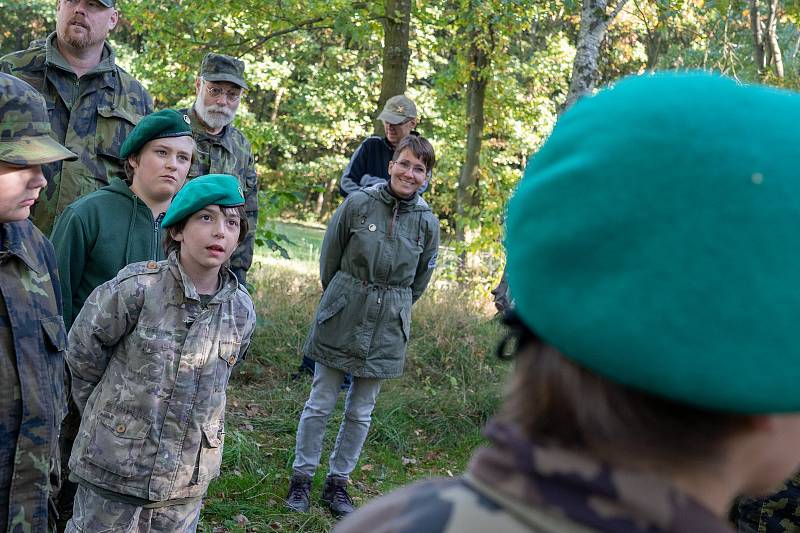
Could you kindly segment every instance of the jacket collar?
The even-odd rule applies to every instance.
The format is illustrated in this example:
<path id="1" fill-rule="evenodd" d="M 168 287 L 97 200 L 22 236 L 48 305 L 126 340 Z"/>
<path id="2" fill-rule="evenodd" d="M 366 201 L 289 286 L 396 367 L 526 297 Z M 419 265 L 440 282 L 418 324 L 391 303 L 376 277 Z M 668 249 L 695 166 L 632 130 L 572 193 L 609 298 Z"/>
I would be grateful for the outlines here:
<path id="1" fill-rule="evenodd" d="M 431 210 L 427 203 L 418 192 L 409 199 L 402 199 L 392 195 L 389 189 L 388 182 L 368 187 L 362 190 L 372 197 L 388 205 L 392 205 L 399 204 L 398 211 Z"/>
<path id="2" fill-rule="evenodd" d="M 479 486 L 488 486 L 503 499 L 515 503 L 517 509 L 531 507 L 553 511 L 593 530 L 633 533 L 677 532 L 734 533 L 730 526 L 688 495 L 675 489 L 666 478 L 647 473 L 615 469 L 582 454 L 550 446 L 529 442 L 515 425 L 491 421 L 484 432 L 494 446 L 478 449 L 468 469 L 467 479 L 476 479 Z"/>
<path id="3" fill-rule="evenodd" d="M 74 73 L 73 69 L 66 60 L 57 48 L 56 43 L 57 38 L 55 31 L 46 38 L 45 53 L 45 62 L 48 67 L 52 66 L 71 73 Z M 114 52 L 106 40 L 103 46 L 103 50 L 100 62 L 91 70 L 87 72 L 86 76 L 101 74 L 112 74 L 116 68 Z"/>
<path id="4" fill-rule="evenodd" d="M 191 279 L 186 273 L 178 260 L 177 252 L 172 251 L 167 259 L 170 270 L 175 278 L 182 284 L 184 291 L 184 297 L 189 300 L 200 301 L 200 296 L 194 284 Z M 221 287 L 209 303 L 210 305 L 231 299 L 238 288 L 238 281 L 234 274 L 224 265 L 220 271 L 221 280 Z"/>
<path id="5" fill-rule="evenodd" d="M 30 269 L 41 275 L 47 271 L 47 265 L 44 264 L 43 259 L 40 254 L 33 253 L 30 247 L 36 240 L 34 237 L 35 227 L 28 219 L 20 221 L 12 222 L 8 222 L 0 224 L 0 260 L 6 256 L 11 255 L 15 256 L 19 259 Z"/>
<path id="6" fill-rule="evenodd" d="M 234 153 L 235 149 L 231 135 L 228 135 L 229 130 L 232 126 L 229 124 L 223 127 L 222 131 L 216 135 L 208 133 L 203 126 L 193 106 L 184 111 L 189 117 L 194 138 L 199 142 L 202 140 L 207 140 L 220 145 L 230 153 Z"/>

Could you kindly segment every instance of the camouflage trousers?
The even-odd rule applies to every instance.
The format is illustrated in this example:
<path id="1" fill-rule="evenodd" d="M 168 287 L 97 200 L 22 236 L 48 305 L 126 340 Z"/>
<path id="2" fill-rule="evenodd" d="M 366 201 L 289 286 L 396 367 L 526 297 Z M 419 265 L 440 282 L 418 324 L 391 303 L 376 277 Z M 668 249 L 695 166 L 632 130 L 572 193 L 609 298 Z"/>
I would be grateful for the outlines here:
<path id="1" fill-rule="evenodd" d="M 111 500 L 79 484 L 75 498 L 73 515 L 67 524 L 66 533 L 192 533 L 196 531 L 201 509 L 202 500 L 193 501 L 189 503 L 155 508 L 145 508 L 128 503 Z"/>

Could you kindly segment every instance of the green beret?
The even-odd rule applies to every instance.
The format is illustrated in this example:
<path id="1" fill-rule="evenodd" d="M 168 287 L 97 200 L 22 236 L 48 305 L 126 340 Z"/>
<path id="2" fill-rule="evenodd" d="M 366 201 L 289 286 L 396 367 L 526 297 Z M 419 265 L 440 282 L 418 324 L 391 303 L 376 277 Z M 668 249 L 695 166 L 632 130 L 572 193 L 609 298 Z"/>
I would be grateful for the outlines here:
<path id="1" fill-rule="evenodd" d="M 531 330 L 570 359 L 615 382 L 698 407 L 737 413 L 800 412 L 800 345 L 796 333 L 800 307 L 800 94 L 759 86 L 742 86 L 732 79 L 698 73 L 629 77 L 606 90 L 578 102 L 562 116 L 544 146 L 531 159 L 508 207 L 506 240 L 509 284 L 521 319 Z"/>
<path id="2" fill-rule="evenodd" d="M 170 109 L 164 109 L 143 117 L 126 138 L 120 150 L 120 158 L 125 159 L 129 156 L 136 153 L 148 142 L 155 139 L 173 137 L 188 136 L 192 135 L 189 116 Z"/>
<path id="3" fill-rule="evenodd" d="M 209 174 L 194 178 L 187 182 L 176 195 L 170 205 L 161 223 L 162 228 L 166 228 L 175 224 L 203 208 L 210 205 L 216 205 L 224 207 L 233 207 L 243 205 L 245 201 L 238 179 L 233 176 L 225 174 Z"/>

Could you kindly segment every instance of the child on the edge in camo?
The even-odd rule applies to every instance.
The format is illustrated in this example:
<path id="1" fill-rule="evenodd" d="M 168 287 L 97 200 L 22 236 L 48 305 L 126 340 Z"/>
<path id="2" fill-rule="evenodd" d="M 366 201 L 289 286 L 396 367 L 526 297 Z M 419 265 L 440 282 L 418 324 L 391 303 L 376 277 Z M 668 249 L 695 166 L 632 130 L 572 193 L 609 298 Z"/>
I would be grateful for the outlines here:
<path id="1" fill-rule="evenodd" d="M 388 167 L 389 181 L 352 192 L 335 212 L 327 228 L 321 249 L 320 276 L 324 292 L 302 353 L 316 362 L 312 388 L 298 424 L 293 472 L 286 504 L 292 511 L 305 512 L 309 510 L 312 479 L 319 464 L 328 419 L 335 406 L 345 372 L 354 377 L 345 399 L 345 413 L 330 457 L 328 473 L 322 493 L 322 501 L 337 517 L 353 512 L 353 503 L 347 491 L 348 479 L 357 462 L 371 422 L 371 416 L 382 382 L 402 375 L 411 324 L 411 307 L 425 291 L 436 263 L 439 241 L 439 221 L 419 193 L 435 163 L 434 149 L 425 138 L 411 135 L 399 141 Z"/>
<path id="2" fill-rule="evenodd" d="M 70 330 L 67 360 L 72 376 L 72 395 L 83 417 L 70 460 L 71 476 L 80 484 L 67 531 L 195 532 L 202 502 L 210 481 L 218 475 L 221 461 L 226 388 L 232 367 L 245 355 L 256 323 L 252 299 L 227 267 L 229 258 L 247 232 L 247 220 L 243 208 L 244 200 L 236 178 L 228 175 L 206 175 L 189 181 L 176 196 L 163 219 L 167 260 L 135 263 L 124 268 L 115 278 L 99 286 L 88 298 Z"/>

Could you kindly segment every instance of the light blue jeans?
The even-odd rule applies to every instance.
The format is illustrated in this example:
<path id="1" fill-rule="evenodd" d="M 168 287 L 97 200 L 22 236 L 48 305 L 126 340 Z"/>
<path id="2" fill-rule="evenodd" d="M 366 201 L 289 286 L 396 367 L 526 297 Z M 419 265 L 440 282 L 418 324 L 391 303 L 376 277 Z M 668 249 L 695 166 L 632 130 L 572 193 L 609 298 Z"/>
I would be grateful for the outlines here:
<path id="1" fill-rule="evenodd" d="M 311 392 L 300 418 L 296 436 L 295 457 L 293 467 L 294 473 L 300 473 L 313 477 L 320 460 L 323 442 L 328 420 L 336 405 L 345 373 L 316 362 Z M 329 461 L 329 476 L 339 477 L 347 479 L 356 465 L 370 426 L 372 412 L 383 380 L 376 378 L 362 378 L 353 376 L 351 386 L 347 391 L 344 416 Z"/>

